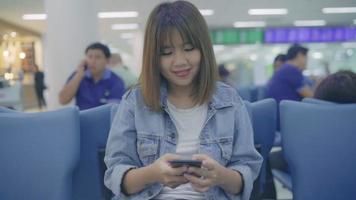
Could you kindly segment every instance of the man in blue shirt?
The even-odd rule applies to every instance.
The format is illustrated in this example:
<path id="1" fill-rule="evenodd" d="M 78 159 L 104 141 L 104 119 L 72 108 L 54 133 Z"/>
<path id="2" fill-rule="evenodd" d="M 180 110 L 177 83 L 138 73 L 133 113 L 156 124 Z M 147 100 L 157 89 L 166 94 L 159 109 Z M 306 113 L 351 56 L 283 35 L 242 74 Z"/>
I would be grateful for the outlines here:
<path id="1" fill-rule="evenodd" d="M 109 62 L 111 54 L 109 49 L 107 46 L 100 43 L 93 43 L 87 47 L 85 51 L 86 57 L 85 59 L 81 61 L 76 71 L 69 77 L 67 82 L 59 94 L 59 102 L 64 105 L 70 102 L 75 96 L 76 100 L 76 104 L 79 108 L 81 110 L 87 109 L 109 103 L 118 103 L 121 99 L 125 91 L 125 86 L 123 81 L 116 75 L 106 68 Z"/>
<path id="2" fill-rule="evenodd" d="M 267 86 L 266 93 L 266 98 L 274 98 L 278 103 L 282 100 L 292 100 L 299 101 L 305 97 L 312 97 L 313 93 L 312 89 L 307 85 L 305 84 L 304 79 L 302 72 L 306 67 L 307 61 L 307 55 L 308 49 L 304 47 L 297 45 L 292 45 L 288 50 L 286 57 L 287 61 L 275 72 Z"/>

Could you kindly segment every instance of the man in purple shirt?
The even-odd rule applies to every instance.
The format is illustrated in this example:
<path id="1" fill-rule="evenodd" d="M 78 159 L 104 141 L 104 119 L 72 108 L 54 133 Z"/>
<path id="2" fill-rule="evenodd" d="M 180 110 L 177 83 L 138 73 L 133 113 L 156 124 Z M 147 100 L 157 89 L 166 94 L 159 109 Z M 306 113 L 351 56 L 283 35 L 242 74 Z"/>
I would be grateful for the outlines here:
<path id="1" fill-rule="evenodd" d="M 93 43 L 87 47 L 85 51 L 86 57 L 79 65 L 76 71 L 69 77 L 67 82 L 59 94 L 59 102 L 64 105 L 70 102 L 75 96 L 76 100 L 76 104 L 79 108 L 81 110 L 92 108 L 108 103 L 116 103 L 120 101 L 125 91 L 125 86 L 123 81 L 116 75 L 106 68 L 109 62 L 111 54 L 109 49 L 107 46 L 100 43 Z"/>
<path id="2" fill-rule="evenodd" d="M 288 50 L 286 57 L 287 61 L 275 72 L 268 84 L 266 90 L 266 98 L 274 98 L 278 103 L 282 100 L 292 100 L 299 101 L 305 97 L 312 97 L 313 93 L 312 89 L 307 85 L 305 84 L 304 79 L 302 72 L 305 68 L 307 63 L 307 55 L 308 49 L 304 47 L 297 45 L 292 45 Z"/>

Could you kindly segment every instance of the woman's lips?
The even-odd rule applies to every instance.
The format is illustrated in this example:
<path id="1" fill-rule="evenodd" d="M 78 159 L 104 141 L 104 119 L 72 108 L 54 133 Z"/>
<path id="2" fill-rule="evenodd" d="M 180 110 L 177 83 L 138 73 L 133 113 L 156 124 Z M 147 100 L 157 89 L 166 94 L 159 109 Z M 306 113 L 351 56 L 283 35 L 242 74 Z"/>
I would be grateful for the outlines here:
<path id="1" fill-rule="evenodd" d="M 189 75 L 190 71 L 190 69 L 184 69 L 186 70 L 173 71 L 173 73 L 177 76 L 181 78 L 183 78 Z"/>

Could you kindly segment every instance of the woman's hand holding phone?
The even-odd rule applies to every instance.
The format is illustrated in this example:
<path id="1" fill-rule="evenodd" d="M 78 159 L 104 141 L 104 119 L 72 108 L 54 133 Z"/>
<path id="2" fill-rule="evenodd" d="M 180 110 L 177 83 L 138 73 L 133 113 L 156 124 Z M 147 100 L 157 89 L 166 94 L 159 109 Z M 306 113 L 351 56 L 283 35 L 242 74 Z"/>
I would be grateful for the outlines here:
<path id="1" fill-rule="evenodd" d="M 182 184 L 188 183 L 188 181 L 183 175 L 187 172 L 188 168 L 187 166 L 183 166 L 175 168 L 171 166 L 170 161 L 175 160 L 182 158 L 178 155 L 172 154 L 165 154 L 165 155 L 161 157 L 152 164 L 153 170 L 156 173 L 157 181 L 168 187 L 173 188 L 175 188 Z"/>

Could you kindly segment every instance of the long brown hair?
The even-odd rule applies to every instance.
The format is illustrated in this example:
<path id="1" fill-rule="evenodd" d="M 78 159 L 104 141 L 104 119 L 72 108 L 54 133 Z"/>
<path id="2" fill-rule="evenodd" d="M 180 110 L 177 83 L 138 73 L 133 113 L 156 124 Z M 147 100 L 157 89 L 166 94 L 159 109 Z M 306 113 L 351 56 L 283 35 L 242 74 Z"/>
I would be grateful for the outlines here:
<path id="1" fill-rule="evenodd" d="M 146 24 L 143 53 L 143 66 L 139 81 L 141 86 L 143 98 L 148 107 L 155 111 L 161 111 L 160 103 L 160 86 L 162 81 L 166 81 L 160 72 L 160 58 L 163 48 L 164 42 L 174 29 L 178 30 L 183 40 L 191 44 L 201 52 L 201 61 L 199 71 L 194 81 L 194 88 L 192 94 L 194 101 L 198 104 L 202 104 L 209 101 L 212 97 L 215 88 L 215 84 L 217 77 L 217 69 L 211 41 L 207 25 L 203 17 L 194 5 L 185 1 L 177 1 L 173 2 L 168 2 L 160 4 L 154 8 L 150 15 Z"/>

